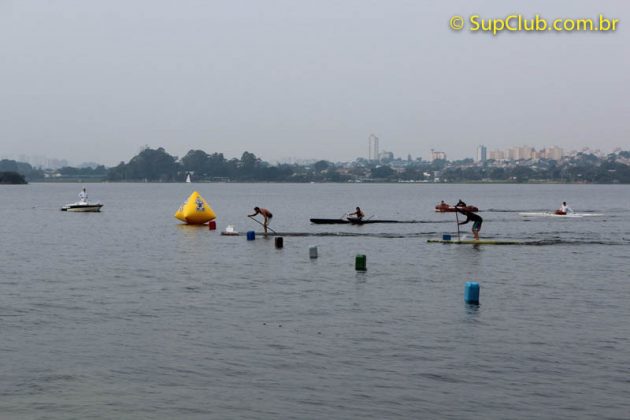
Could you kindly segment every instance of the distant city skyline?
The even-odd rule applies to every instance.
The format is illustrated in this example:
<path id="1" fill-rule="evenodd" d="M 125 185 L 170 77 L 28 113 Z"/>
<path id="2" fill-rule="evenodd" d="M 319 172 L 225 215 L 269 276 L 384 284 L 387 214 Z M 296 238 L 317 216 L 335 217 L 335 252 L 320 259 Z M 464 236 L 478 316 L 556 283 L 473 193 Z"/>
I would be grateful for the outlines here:
<path id="1" fill-rule="evenodd" d="M 369 161 L 392 160 L 392 159 L 409 160 L 421 159 L 425 161 L 432 161 L 441 159 L 454 160 L 471 159 L 476 162 L 483 162 L 487 160 L 504 160 L 537 159 L 541 158 L 558 160 L 566 156 L 572 156 L 578 153 L 589 153 L 601 157 L 622 150 L 630 150 L 630 145 L 626 148 L 618 147 L 608 150 L 587 146 L 575 148 L 568 150 L 554 146 L 545 146 L 537 148 L 529 145 L 513 146 L 502 149 L 490 149 L 484 145 L 479 145 L 470 150 L 470 154 L 460 158 L 453 158 L 443 151 L 435 150 L 430 150 L 422 156 L 415 156 L 409 153 L 400 155 L 384 150 L 378 151 L 378 159 L 373 159 L 370 154 L 373 150 L 373 136 L 369 140 L 370 149 L 367 156 L 357 156 L 352 159 L 323 159 L 315 157 L 310 158 L 294 157 L 282 157 L 278 159 L 269 159 L 264 156 L 256 156 L 267 162 L 276 163 L 304 164 L 321 160 L 327 160 L 333 162 L 351 162 L 357 159 L 365 159 Z M 47 169 L 57 169 L 65 166 L 84 167 L 94 167 L 99 165 L 114 166 L 122 161 L 127 162 L 145 147 L 157 148 L 162 146 L 145 145 L 129 156 L 122 157 L 113 164 L 95 161 L 73 161 L 60 157 L 49 157 L 42 155 L 27 155 L 23 154 L 16 156 L 0 154 L 0 160 L 6 159 L 29 163 L 34 167 L 39 167 Z M 226 156 L 226 158 L 240 158 L 242 152 L 234 156 Z M 204 150 L 208 153 L 223 153 L 219 150 L 214 151 Z M 177 157 L 184 157 L 185 152 Z M 173 154 L 167 148 L 166 150 L 169 154 Z"/>
<path id="2" fill-rule="evenodd" d="M 190 148 L 221 152 L 232 158 L 247 150 L 271 162 L 287 157 L 347 161 L 368 156 L 367 139 L 373 133 L 379 140 L 379 151 L 430 159 L 431 149 L 446 153 L 449 159 L 474 158 L 476 145 L 484 144 L 490 151 L 527 143 L 538 149 L 551 144 L 570 151 L 586 145 L 607 150 L 630 143 L 630 33 L 623 22 L 630 22 L 630 1 L 597 2 L 580 0 L 528 1 L 509 0 L 476 2 L 457 0 L 447 2 L 336 0 L 297 2 L 289 0 L 214 0 L 210 2 L 153 0 L 57 1 L 22 0 L 0 2 L 0 48 L 3 58 L 0 73 L 0 156 L 39 155 L 76 162 L 99 162 L 111 166 L 136 154 L 141 146 L 161 147 L 181 158 Z M 606 15 L 620 20 L 622 26 L 615 33 L 484 34 L 450 30 L 448 25 L 451 15 L 504 16 L 515 11 L 528 16 L 539 14 L 554 17 Z"/>

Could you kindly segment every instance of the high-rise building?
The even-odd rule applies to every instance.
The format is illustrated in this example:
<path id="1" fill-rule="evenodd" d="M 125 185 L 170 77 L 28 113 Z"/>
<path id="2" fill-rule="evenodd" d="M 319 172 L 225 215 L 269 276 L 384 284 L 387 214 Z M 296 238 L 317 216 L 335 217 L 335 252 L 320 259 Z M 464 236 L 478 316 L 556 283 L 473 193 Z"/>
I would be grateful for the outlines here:
<path id="1" fill-rule="evenodd" d="M 432 161 L 439 160 L 446 160 L 446 154 L 445 152 L 437 151 L 432 150 Z"/>
<path id="2" fill-rule="evenodd" d="M 503 161 L 506 160 L 506 152 L 503 150 L 494 150 L 489 153 L 489 158 L 493 160 L 499 161 Z"/>
<path id="3" fill-rule="evenodd" d="M 545 151 L 544 155 L 546 159 L 557 160 L 555 161 L 561 160 L 564 155 L 564 152 L 562 148 L 556 146 L 552 146 L 554 147 L 546 148 Z"/>
<path id="4" fill-rule="evenodd" d="M 480 162 L 482 163 L 486 161 L 487 159 L 487 148 L 483 145 L 479 145 L 477 148 L 476 158 L 476 162 Z"/>
<path id="5" fill-rule="evenodd" d="M 369 147 L 368 160 L 373 161 L 378 161 L 379 159 L 379 141 L 378 137 L 373 134 L 372 133 L 369 137 Z"/>

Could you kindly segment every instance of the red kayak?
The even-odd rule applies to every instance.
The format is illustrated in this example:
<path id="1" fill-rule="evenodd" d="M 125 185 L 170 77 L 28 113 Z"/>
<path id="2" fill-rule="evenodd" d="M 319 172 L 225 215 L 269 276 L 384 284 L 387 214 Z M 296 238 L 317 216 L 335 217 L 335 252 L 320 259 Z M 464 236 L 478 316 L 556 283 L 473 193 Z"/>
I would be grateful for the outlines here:
<path id="1" fill-rule="evenodd" d="M 448 204 L 444 203 L 445 204 L 439 204 L 435 206 L 435 211 L 438 212 L 455 212 L 456 210 L 455 206 L 452 206 Z M 479 210 L 477 207 L 473 206 L 467 206 L 463 207 L 459 207 L 459 209 L 472 212 L 478 212 Z"/>

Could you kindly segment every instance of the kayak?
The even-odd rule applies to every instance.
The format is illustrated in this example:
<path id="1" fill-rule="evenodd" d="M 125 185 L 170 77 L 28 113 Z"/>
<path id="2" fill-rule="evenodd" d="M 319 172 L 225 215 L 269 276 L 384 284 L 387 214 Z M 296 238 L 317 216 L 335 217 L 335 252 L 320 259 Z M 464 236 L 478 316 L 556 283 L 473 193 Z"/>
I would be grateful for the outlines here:
<path id="1" fill-rule="evenodd" d="M 455 212 L 456 210 L 455 206 L 453 206 L 446 204 L 439 204 L 435 206 L 435 211 L 438 212 Z M 464 207 L 458 207 L 458 209 L 471 212 L 477 212 L 480 210 L 475 206 L 466 206 Z"/>
<path id="2" fill-rule="evenodd" d="M 521 245 L 526 244 L 526 242 L 516 241 L 487 240 L 446 240 L 430 239 L 426 242 L 431 243 L 451 244 L 482 245 Z"/>
<path id="3" fill-rule="evenodd" d="M 400 223 L 400 221 L 392 220 L 374 220 L 368 219 L 362 220 L 354 218 L 340 219 L 311 218 L 310 222 L 314 224 L 346 224 L 361 225 L 365 224 L 386 223 Z"/>
<path id="4" fill-rule="evenodd" d="M 603 216 L 603 214 L 597 213 L 572 213 L 550 212 L 522 212 L 518 214 L 524 217 L 546 217 L 569 218 L 577 218 L 599 216 Z"/>

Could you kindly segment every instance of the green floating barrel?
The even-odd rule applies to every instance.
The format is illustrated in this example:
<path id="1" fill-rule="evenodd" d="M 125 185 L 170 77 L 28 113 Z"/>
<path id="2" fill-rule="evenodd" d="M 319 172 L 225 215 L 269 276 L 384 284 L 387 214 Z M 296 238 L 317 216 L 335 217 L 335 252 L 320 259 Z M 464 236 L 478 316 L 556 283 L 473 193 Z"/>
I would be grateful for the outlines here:
<path id="1" fill-rule="evenodd" d="M 367 270 L 367 266 L 366 255 L 362 254 L 357 254 L 355 260 L 355 269 L 358 271 L 365 271 Z"/>

